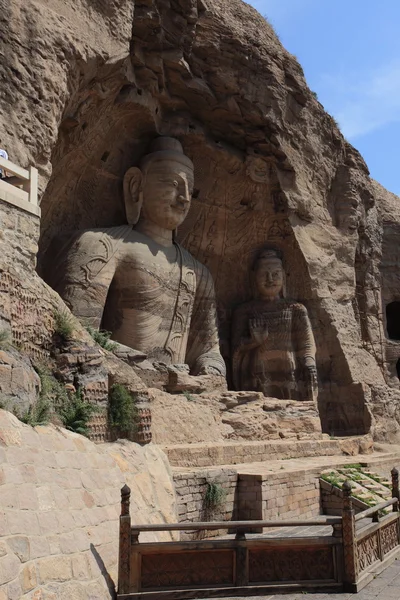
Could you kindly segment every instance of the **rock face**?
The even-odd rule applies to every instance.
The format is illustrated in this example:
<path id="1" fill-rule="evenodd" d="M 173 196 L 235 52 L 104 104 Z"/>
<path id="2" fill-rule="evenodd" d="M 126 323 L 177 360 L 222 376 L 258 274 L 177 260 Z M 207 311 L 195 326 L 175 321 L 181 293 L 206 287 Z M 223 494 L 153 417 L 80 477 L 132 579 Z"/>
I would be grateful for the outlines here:
<path id="1" fill-rule="evenodd" d="M 253 9 L 239 0 L 126 0 L 70 2 L 8 0 L 8 10 L 2 11 L 3 26 L 1 74 L 7 83 L 0 98 L 1 144 L 8 149 L 11 159 L 25 166 L 31 162 L 40 167 L 42 203 L 39 273 L 43 273 L 51 260 L 50 244 L 57 235 L 76 229 L 117 226 L 126 223 L 122 194 L 122 178 L 128 167 L 138 164 L 157 134 L 178 137 L 195 167 L 193 205 L 178 234 L 178 241 L 198 260 L 207 266 L 215 280 L 222 353 L 228 366 L 231 362 L 231 319 L 236 306 L 250 300 L 249 269 L 255 253 L 265 244 L 274 244 L 284 253 L 287 295 L 307 307 L 315 339 L 319 407 L 323 431 L 335 435 L 373 433 L 380 439 L 400 439 L 398 415 L 399 384 L 396 366 L 399 355 L 396 340 L 388 341 L 386 305 L 398 301 L 400 285 L 392 253 L 400 219 L 392 198 L 369 178 L 368 170 L 361 156 L 342 136 L 335 123 L 308 89 L 300 65 L 281 45 L 269 24 Z M 14 280 L 16 288 L 28 287 L 44 306 L 58 302 L 41 280 L 22 266 L 15 275 L 9 258 L 1 268 L 2 281 Z M 26 346 L 26 353 L 42 352 L 44 341 L 33 332 Z M 21 318 L 10 313 L 10 324 Z"/>
<path id="2" fill-rule="evenodd" d="M 131 488 L 131 513 L 133 522 L 150 523 L 176 522 L 175 493 L 167 459 L 161 450 L 151 445 L 143 449 L 131 442 L 126 442 L 97 446 L 82 436 L 51 426 L 32 429 L 7 412 L 0 409 L 0 599 L 17 600 L 36 598 L 102 600 L 112 598 L 117 576 L 118 544 L 118 519 L 120 512 L 120 489 L 126 482 Z M 143 539 L 156 540 L 155 534 L 142 534 Z"/>

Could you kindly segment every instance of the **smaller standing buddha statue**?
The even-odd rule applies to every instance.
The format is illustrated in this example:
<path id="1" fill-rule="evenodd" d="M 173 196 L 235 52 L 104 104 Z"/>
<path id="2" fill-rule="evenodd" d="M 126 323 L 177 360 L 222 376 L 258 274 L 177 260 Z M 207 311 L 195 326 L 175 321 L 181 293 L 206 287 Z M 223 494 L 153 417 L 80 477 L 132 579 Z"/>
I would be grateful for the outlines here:
<path id="1" fill-rule="evenodd" d="M 256 258 L 251 274 L 254 299 L 239 306 L 234 312 L 232 338 L 232 367 L 235 390 L 249 390 L 263 392 L 265 396 L 285 399 L 315 401 L 317 389 L 316 364 L 315 359 L 316 348 L 307 309 L 302 304 L 284 298 L 284 274 L 281 252 L 275 249 L 269 248 L 261 251 Z"/>

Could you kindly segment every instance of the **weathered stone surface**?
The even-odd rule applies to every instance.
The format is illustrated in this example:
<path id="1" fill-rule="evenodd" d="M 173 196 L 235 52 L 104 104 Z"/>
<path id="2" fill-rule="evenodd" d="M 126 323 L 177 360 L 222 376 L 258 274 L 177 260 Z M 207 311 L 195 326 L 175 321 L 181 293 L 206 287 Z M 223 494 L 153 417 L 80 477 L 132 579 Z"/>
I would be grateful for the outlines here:
<path id="1" fill-rule="evenodd" d="M 384 309 L 400 294 L 395 243 L 400 218 L 395 199 L 370 180 L 366 165 L 357 151 L 346 142 L 334 123 L 308 89 L 299 63 L 282 48 L 270 25 L 253 9 L 238 0 L 217 0 L 196 5 L 190 0 L 150 0 L 143 5 L 125 0 L 102 2 L 15 1 L 0 15 L 5 51 L 1 53 L 0 72 L 6 84 L 0 103 L 2 142 L 13 160 L 23 166 L 33 163 L 39 167 L 42 204 L 41 269 L 52 238 L 64 232 L 86 228 L 118 226 L 126 222 L 122 196 L 123 175 L 132 164 L 138 164 L 153 139 L 159 135 L 177 136 L 195 165 L 194 199 L 189 215 L 177 233 L 177 241 L 209 269 L 216 284 L 222 354 L 229 365 L 231 361 L 230 331 L 233 309 L 251 298 L 248 274 L 253 254 L 268 242 L 276 245 L 285 253 L 288 295 L 307 307 L 315 338 L 319 391 L 318 403 L 324 432 L 335 435 L 373 433 L 378 438 L 400 439 L 397 408 L 399 386 L 396 367 L 399 355 L 396 340 L 388 340 Z M 7 208 L 2 209 L 0 284 L 0 318 L 26 354 L 47 359 L 53 326 L 51 312 L 61 301 L 32 272 L 39 223 Z"/>
<path id="2" fill-rule="evenodd" d="M 133 522 L 172 522 L 177 520 L 173 482 L 167 459 L 160 449 L 151 445 L 144 448 L 127 441 L 99 446 L 80 436 L 52 426 L 32 428 L 23 424 L 8 412 L 0 409 L 0 474 L 5 475 L 5 480 L 0 479 L 1 534 L 0 555 L 0 592 L 18 600 L 32 590 L 41 589 L 41 598 L 75 598 L 104 600 L 112 597 L 110 583 L 117 580 L 118 538 L 118 520 L 120 509 L 120 489 L 125 482 L 132 488 L 131 511 Z M 16 504 L 4 500 L 11 482 Z M 33 483 L 23 484 L 26 468 L 30 466 Z M 29 494 L 38 498 L 38 502 L 26 503 L 24 497 Z M 156 540 L 156 534 L 150 534 L 142 539 Z M 170 539 L 168 533 L 158 539 Z"/>
<path id="3" fill-rule="evenodd" d="M 0 401 L 4 408 L 10 410 L 15 409 L 21 413 L 27 409 L 36 401 L 40 388 L 40 381 L 30 361 L 27 357 L 22 355 L 14 348 L 6 345 L 5 349 L 0 349 Z"/>

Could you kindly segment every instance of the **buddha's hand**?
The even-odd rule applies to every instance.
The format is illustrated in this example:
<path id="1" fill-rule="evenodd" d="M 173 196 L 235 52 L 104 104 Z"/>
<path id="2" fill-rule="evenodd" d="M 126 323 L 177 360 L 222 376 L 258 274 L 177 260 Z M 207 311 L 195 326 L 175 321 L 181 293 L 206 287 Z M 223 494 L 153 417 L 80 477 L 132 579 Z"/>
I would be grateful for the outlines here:
<path id="1" fill-rule="evenodd" d="M 261 317 L 257 317 L 249 320 L 249 324 L 250 334 L 252 340 L 257 343 L 261 345 L 267 340 L 268 336 L 268 326 L 265 320 Z"/>
<path id="2" fill-rule="evenodd" d="M 307 395 L 307 400 L 314 400 L 314 396 L 318 386 L 317 373 L 316 367 L 314 366 L 309 366 L 305 367 L 303 372 L 304 374 L 304 380 L 306 385 Z"/>

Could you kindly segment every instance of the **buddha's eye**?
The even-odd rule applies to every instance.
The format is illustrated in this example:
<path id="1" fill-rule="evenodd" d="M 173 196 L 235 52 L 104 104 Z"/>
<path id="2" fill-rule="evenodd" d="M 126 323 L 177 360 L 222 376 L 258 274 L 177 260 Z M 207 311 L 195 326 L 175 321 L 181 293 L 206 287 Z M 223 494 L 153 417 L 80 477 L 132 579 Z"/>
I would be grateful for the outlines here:
<path id="1" fill-rule="evenodd" d="M 173 181 L 174 188 L 175 186 L 177 188 L 179 184 L 178 181 L 174 180 L 176 181 Z"/>

